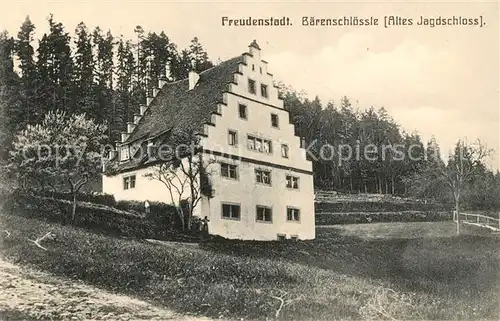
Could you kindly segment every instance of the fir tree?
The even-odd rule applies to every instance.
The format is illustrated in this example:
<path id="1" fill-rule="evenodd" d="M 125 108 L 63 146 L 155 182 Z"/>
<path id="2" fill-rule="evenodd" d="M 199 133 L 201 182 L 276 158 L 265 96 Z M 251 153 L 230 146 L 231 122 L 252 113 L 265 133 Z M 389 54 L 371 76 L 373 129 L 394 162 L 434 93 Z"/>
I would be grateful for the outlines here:
<path id="1" fill-rule="evenodd" d="M 19 119 L 23 125 L 36 122 L 42 115 L 37 115 L 36 100 L 36 68 L 34 58 L 34 49 L 32 45 L 35 26 L 30 20 L 29 16 L 27 16 L 19 31 L 16 43 L 16 52 L 19 62 L 18 66 L 21 72 L 21 77 L 23 100 L 23 104 L 22 108 L 23 112 L 23 120 Z"/>

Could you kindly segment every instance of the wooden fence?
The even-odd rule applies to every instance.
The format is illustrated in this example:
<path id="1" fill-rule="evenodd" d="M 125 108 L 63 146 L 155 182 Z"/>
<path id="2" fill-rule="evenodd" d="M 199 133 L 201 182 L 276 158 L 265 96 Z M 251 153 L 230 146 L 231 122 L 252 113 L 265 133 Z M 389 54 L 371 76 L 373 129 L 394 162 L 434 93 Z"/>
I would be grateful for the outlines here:
<path id="1" fill-rule="evenodd" d="M 466 213 L 460 212 L 459 214 L 460 222 L 466 224 L 484 227 L 488 228 L 495 231 L 500 231 L 500 211 L 497 218 L 481 214 L 470 213 Z M 453 220 L 457 223 L 457 213 L 455 210 L 453 213 Z"/>

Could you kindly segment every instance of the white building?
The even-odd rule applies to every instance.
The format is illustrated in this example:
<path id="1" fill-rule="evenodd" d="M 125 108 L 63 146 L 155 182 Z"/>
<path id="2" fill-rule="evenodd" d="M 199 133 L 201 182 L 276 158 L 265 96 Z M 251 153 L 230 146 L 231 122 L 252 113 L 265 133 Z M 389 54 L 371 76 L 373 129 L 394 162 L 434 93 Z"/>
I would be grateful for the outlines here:
<path id="1" fill-rule="evenodd" d="M 162 144 L 168 144 L 172 132 L 187 128 L 194 129 L 201 148 L 199 154 L 205 163 L 212 191 L 210 196 L 202 195 L 193 215 L 209 218 L 209 233 L 232 239 L 259 240 L 274 240 L 284 238 L 315 239 L 314 198 L 312 164 L 306 157 L 306 153 L 294 131 L 294 127 L 273 83 L 273 77 L 268 71 L 268 63 L 261 59 L 261 50 L 255 41 L 249 45 L 249 51 L 198 74 L 191 72 L 188 79 L 170 83 L 160 79 L 159 86 L 147 100 L 147 105 L 141 107 L 141 114 L 135 116 L 134 122 L 128 124 L 127 132 L 122 133 L 122 140 L 117 146 L 118 154 L 103 179 L 103 192 L 113 194 L 117 200 L 145 200 L 175 203 L 164 184 L 145 176 L 156 169 L 160 161 L 153 157 L 136 157 L 140 147 L 151 150 Z"/>

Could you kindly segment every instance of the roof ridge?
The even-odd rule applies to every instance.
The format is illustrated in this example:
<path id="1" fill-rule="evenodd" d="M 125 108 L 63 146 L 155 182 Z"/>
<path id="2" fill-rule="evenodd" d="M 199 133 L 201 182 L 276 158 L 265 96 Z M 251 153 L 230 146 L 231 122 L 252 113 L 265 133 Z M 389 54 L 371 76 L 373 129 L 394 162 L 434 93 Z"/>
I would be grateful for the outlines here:
<path id="1" fill-rule="evenodd" d="M 234 82 L 234 74 L 238 73 L 240 64 L 244 62 L 244 58 L 243 54 L 239 54 L 212 67 L 200 73 L 200 80 L 199 85 L 196 90 L 188 91 L 186 83 L 189 78 L 180 79 L 173 82 L 168 82 L 161 88 L 155 99 L 151 102 L 143 116 L 128 138 L 123 144 L 128 144 L 157 136 L 161 132 L 169 128 L 178 126 L 183 127 L 188 124 L 199 127 L 210 117 L 209 114 L 216 110 L 217 103 L 220 99 L 222 94 L 227 91 L 226 87 L 228 83 Z"/>

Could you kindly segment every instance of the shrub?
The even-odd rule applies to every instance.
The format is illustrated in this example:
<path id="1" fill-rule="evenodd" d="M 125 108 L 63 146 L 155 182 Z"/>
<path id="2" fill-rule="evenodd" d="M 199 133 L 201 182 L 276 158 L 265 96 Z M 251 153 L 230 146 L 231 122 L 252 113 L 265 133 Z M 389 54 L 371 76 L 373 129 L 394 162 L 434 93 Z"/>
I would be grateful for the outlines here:
<path id="1" fill-rule="evenodd" d="M 362 212 L 354 213 L 318 213 L 315 215 L 316 225 L 323 225 L 348 224 L 367 223 L 390 222 L 421 222 L 444 221 L 452 219 L 452 212 L 448 211 L 444 212 L 436 211 L 421 212 L 417 211 L 408 211 L 406 212 Z"/>
<path id="2" fill-rule="evenodd" d="M 384 202 L 341 202 L 337 203 L 325 202 L 317 202 L 315 205 L 315 213 L 326 212 L 372 212 L 395 211 L 422 211 L 451 210 L 450 205 L 446 204 L 441 204 L 431 203 L 427 204 L 419 203 L 406 203 Z"/>
<path id="3" fill-rule="evenodd" d="M 71 202 L 67 200 L 60 200 L 52 198 L 15 192 L 3 202 L 3 209 L 5 213 L 44 220 L 50 222 L 56 222 L 64 224 L 69 224 L 107 234 L 130 237 L 145 238 L 170 239 L 175 238 L 176 233 L 172 224 L 173 217 L 175 217 L 175 207 L 164 204 L 163 206 L 156 205 L 156 211 L 147 216 L 138 215 L 114 208 L 101 205 L 85 203 L 78 205 L 75 221 L 71 222 Z"/>
<path id="4" fill-rule="evenodd" d="M 76 200 L 83 202 L 88 202 L 100 204 L 113 207 L 117 204 L 116 203 L 114 196 L 110 194 L 95 194 L 88 192 L 79 192 Z M 34 191 L 29 191 L 32 193 L 39 196 L 51 197 L 53 198 L 72 201 L 73 197 L 71 193 L 67 192 L 56 192 L 45 190 L 38 190 Z"/>

